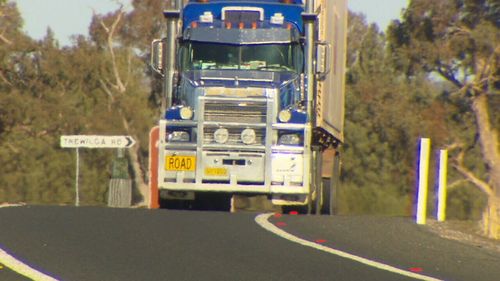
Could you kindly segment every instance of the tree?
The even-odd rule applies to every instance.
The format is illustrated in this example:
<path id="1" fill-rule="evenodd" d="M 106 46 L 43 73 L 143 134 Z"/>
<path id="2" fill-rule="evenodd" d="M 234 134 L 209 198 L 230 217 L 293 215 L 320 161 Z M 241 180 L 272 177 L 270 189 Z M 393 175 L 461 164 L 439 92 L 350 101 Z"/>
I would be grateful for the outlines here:
<path id="1" fill-rule="evenodd" d="M 163 15 L 161 11 L 167 7 L 169 1 L 153 0 L 142 1 L 132 0 L 133 11 L 126 13 L 122 7 L 116 11 L 105 15 L 94 15 L 90 29 L 90 33 L 93 43 L 106 54 L 104 67 L 99 71 L 103 77 L 100 81 L 101 88 L 109 98 L 108 105 L 121 119 L 122 128 L 128 133 L 134 135 L 138 141 L 135 147 L 129 151 L 129 155 L 136 187 L 138 187 L 144 199 L 149 199 L 147 186 L 145 180 L 148 166 L 146 165 L 148 136 L 149 129 L 157 122 L 160 114 L 161 80 L 156 78 L 149 67 L 150 43 L 152 39 L 161 37 L 165 24 Z M 141 105 L 140 111 L 137 106 Z"/>
<path id="2" fill-rule="evenodd" d="M 444 0 L 440 1 L 426 0 L 412 0 L 404 13 L 402 21 L 394 21 L 389 29 L 388 35 L 394 64 L 409 77 L 413 77 L 421 71 L 432 73 L 451 83 L 454 89 L 453 94 L 466 101 L 475 119 L 476 139 L 480 146 L 486 172 L 486 176 L 478 176 L 463 164 L 465 144 L 459 139 L 455 139 L 453 146 L 460 150 L 454 160 L 454 166 L 459 173 L 488 196 L 488 204 L 483 216 L 483 221 L 487 235 L 498 238 L 500 226 L 500 144 L 498 134 L 498 124 L 493 123 L 489 110 L 489 104 L 494 96 L 498 96 L 500 87 L 500 2 L 492 0 Z"/>
<path id="3" fill-rule="evenodd" d="M 9 3 L 5 0 L 1 0 L 0 3 L 0 21 L 2 24 L 0 30 L 0 42 L 3 44 L 12 45 L 13 43 L 10 38 L 10 36 L 19 31 L 19 27 L 21 26 L 22 21 L 18 11 L 17 11 L 16 7 L 13 3 Z"/>
<path id="4" fill-rule="evenodd" d="M 0 6 L 0 31 L 12 44 L 0 42 L 0 85 L 0 173 L 0 201 L 24 201 L 30 203 L 72 203 L 74 196 L 73 186 L 74 178 L 74 152 L 61 149 L 59 145 L 59 137 L 64 134 L 90 133 L 96 123 L 96 116 L 108 121 L 111 128 L 114 124 L 113 114 L 102 114 L 107 111 L 106 97 L 100 90 L 98 71 L 102 65 L 102 53 L 83 38 L 78 38 L 77 46 L 60 49 L 54 39 L 52 30 L 48 29 L 45 38 L 36 43 L 21 32 L 22 20 L 14 3 L 8 3 Z M 104 202 L 104 196 L 109 176 L 109 155 L 105 152 L 89 151 L 81 154 L 88 155 L 81 163 L 82 174 L 90 175 L 81 179 L 81 186 L 85 193 L 86 203 L 97 204 Z M 9 29 L 2 30 L 5 25 Z"/>
<path id="5" fill-rule="evenodd" d="M 139 1 L 133 5 L 143 7 L 127 14 L 123 9 L 104 15 L 94 15 L 90 30 L 90 40 L 82 36 L 75 37 L 75 46 L 60 48 L 54 38 L 53 33 L 49 28 L 45 38 L 37 42 L 22 34 L 22 19 L 14 3 L 0 0 L 0 164 L 3 168 L 0 172 L 0 200 L 26 201 L 30 203 L 72 203 L 74 167 L 67 163 L 74 163 L 72 151 L 64 150 L 59 147 L 59 137 L 64 134 L 128 134 L 134 136 L 138 143 L 128 153 L 135 184 L 146 200 L 146 184 L 148 131 L 157 121 L 158 105 L 151 102 L 154 92 L 150 90 L 146 58 L 149 51 L 148 36 L 159 31 L 146 32 L 148 25 L 141 24 L 141 18 L 145 23 L 152 8 Z M 82 154 L 80 183 L 85 204 L 102 204 L 107 186 L 111 153 L 103 150 L 84 150 Z M 162 18 L 160 1 L 149 1 L 148 4 L 155 4 L 157 17 Z"/>
<path id="6" fill-rule="evenodd" d="M 99 70 L 99 83 L 101 92 L 106 95 L 108 99 L 107 103 L 108 111 L 119 120 L 119 128 L 126 133 L 133 136 L 137 141 L 136 145 L 130 149 L 128 154 L 132 169 L 132 173 L 135 185 L 144 200 L 149 199 L 146 178 L 147 168 L 144 159 L 146 155 L 147 144 L 147 138 L 149 129 L 153 123 L 154 117 L 148 105 L 148 92 L 144 91 L 145 78 L 143 62 L 134 53 L 133 47 L 126 44 L 129 40 L 130 29 L 126 28 L 126 13 L 122 7 L 115 12 L 105 15 L 94 15 L 91 25 L 90 32 L 92 40 L 99 50 L 103 50 L 102 66 Z"/>
<path id="7" fill-rule="evenodd" d="M 0 41 L 0 162 L 1 167 L 0 174 L 0 201 L 26 201 L 36 203 L 52 203 L 56 197 L 58 203 L 67 203 L 72 201 L 72 190 L 67 188 L 71 183 L 71 179 L 67 175 L 72 173 L 72 169 L 66 163 L 71 163 L 70 156 L 65 154 L 56 146 L 62 126 L 74 115 L 71 106 L 65 107 L 61 106 L 62 97 L 65 93 L 64 88 L 67 83 L 61 75 L 64 71 L 62 65 L 65 56 L 59 52 L 54 42 L 51 30 L 47 31 L 46 38 L 36 43 L 21 32 L 22 20 L 15 4 L 3 2 L 0 6 L 0 32 L 4 38 Z"/>
<path id="8" fill-rule="evenodd" d="M 386 60 L 385 51 L 385 38 L 376 25 L 367 26 L 363 16 L 351 13 L 349 20 L 348 45 L 349 43 L 346 104 L 345 150 L 342 175 L 343 187 L 340 193 L 340 211 L 348 213 L 381 213 L 395 215 L 401 215 L 406 214 L 409 203 L 408 196 L 410 192 L 412 163 L 413 159 L 405 154 L 408 146 L 412 146 L 412 130 L 407 127 L 414 115 L 402 113 L 412 111 L 409 105 L 410 95 L 404 85 L 393 72 Z"/>
<path id="9" fill-rule="evenodd" d="M 132 0 L 133 11 L 127 13 L 121 8 L 117 11 L 104 16 L 95 15 L 90 28 L 90 33 L 94 43 L 108 54 L 107 65 L 103 71 L 103 77 L 111 77 L 107 80 L 101 79 L 102 90 L 110 97 L 109 106 L 117 111 L 117 115 L 121 116 L 123 128 L 139 140 L 135 147 L 129 153 L 135 183 L 144 199 L 149 199 L 147 186 L 145 181 L 147 169 L 145 158 L 147 157 L 147 150 L 148 131 L 158 121 L 160 110 L 161 88 L 162 84 L 160 79 L 156 79 L 149 66 L 150 44 L 152 39 L 161 37 L 165 24 L 164 17 L 161 11 L 172 1 L 150 0 Z M 129 84 L 125 81 L 135 81 L 135 84 Z M 138 110 L 139 103 L 143 109 Z M 149 88 L 145 86 L 149 83 Z"/>

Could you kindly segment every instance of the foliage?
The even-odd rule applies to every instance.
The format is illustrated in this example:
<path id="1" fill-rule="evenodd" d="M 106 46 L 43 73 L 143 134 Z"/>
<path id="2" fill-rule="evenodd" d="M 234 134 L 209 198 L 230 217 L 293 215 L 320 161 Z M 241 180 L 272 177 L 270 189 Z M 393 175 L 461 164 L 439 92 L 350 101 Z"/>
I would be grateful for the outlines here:
<path id="1" fill-rule="evenodd" d="M 446 136 L 445 108 L 437 99 L 436 88 L 423 76 L 409 81 L 391 67 L 389 55 L 385 52 L 386 46 L 385 36 L 375 25 L 367 26 L 359 15 L 351 14 L 350 30 L 348 42 L 359 47 L 348 54 L 349 70 L 347 74 L 346 127 L 345 132 L 346 136 L 342 175 L 343 185 L 340 210 L 344 212 L 369 212 L 407 215 L 411 213 L 414 188 L 417 145 L 419 137 L 430 137 L 439 145 Z"/>
<path id="2" fill-rule="evenodd" d="M 155 108 L 150 107 L 149 100 L 148 82 L 145 72 L 146 67 L 141 58 L 137 57 L 131 47 L 114 45 L 114 58 L 106 48 L 106 42 L 80 37 L 76 39 L 74 46 L 59 48 L 50 29 L 44 39 L 36 43 L 21 32 L 21 19 L 14 4 L 10 3 L 0 8 L 0 22 L 8 17 L 9 29 L 2 34 L 9 40 L 0 45 L 0 92 L 0 164 L 5 168 L 0 171 L 0 201 L 26 201 L 32 203 L 71 203 L 74 197 L 75 163 L 74 152 L 59 148 L 59 139 L 60 135 L 81 134 L 132 134 L 142 146 L 138 148 L 143 167 L 148 162 L 142 158 L 147 154 L 148 132 L 155 120 Z M 102 204 L 105 200 L 105 194 L 109 177 L 112 151 L 81 151 L 81 175 L 80 182 L 84 204 Z M 126 92 L 108 92 L 109 81 L 114 81 L 113 62 L 116 64 L 127 86 Z"/>
<path id="3" fill-rule="evenodd" d="M 500 212 L 500 143 L 498 131 L 500 125 L 492 122 L 498 118 L 490 113 L 491 105 L 500 93 L 500 2 L 492 0 L 469 1 L 465 0 L 445 0 L 441 1 L 423 0 L 412 0 L 403 15 L 403 20 L 394 22 L 389 29 L 389 44 L 393 59 L 393 64 L 410 78 L 423 72 L 435 74 L 450 83 L 451 96 L 445 97 L 457 106 L 462 106 L 469 117 L 473 117 L 473 129 L 465 132 L 456 130 L 454 134 L 450 134 L 450 147 L 454 148 L 453 167 L 467 180 L 488 196 L 488 213 L 493 214 L 491 220 L 499 219 L 488 231 L 489 236 L 498 237 L 500 233 L 496 228 L 500 229 L 500 218 L 495 218 Z M 466 159 L 468 153 L 477 143 L 480 148 L 482 165 L 472 166 L 470 158 Z M 465 119 L 461 116 L 455 116 L 455 120 Z M 470 137 L 471 133 L 475 133 L 474 138 Z M 451 124 L 459 128 L 460 124 Z M 487 226 L 491 223 L 483 220 Z M 472 124 L 467 119 L 465 124 Z"/>
<path id="4" fill-rule="evenodd" d="M 489 118 L 489 106 L 480 106 L 479 102 L 493 103 L 493 99 L 500 93 L 499 74 L 500 44 L 500 4 L 496 1 L 443 1 L 413 0 L 405 12 L 402 22 L 396 21 L 389 29 L 389 41 L 395 65 L 410 77 L 420 71 L 431 72 L 450 82 L 452 92 L 446 98 L 458 105 L 462 104 L 461 111 L 467 112 L 477 119 L 475 123 L 479 137 L 479 141 L 484 151 L 488 146 L 488 137 L 495 143 L 494 132 L 495 126 L 499 127 L 498 123 L 491 122 L 496 118 Z M 487 165 L 492 166 L 487 155 L 483 155 Z"/>

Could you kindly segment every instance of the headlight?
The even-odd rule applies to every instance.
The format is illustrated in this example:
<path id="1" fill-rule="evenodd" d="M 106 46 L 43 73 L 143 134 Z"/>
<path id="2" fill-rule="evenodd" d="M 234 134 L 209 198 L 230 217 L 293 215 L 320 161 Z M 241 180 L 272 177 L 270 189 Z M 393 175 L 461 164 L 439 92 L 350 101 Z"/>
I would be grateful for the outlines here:
<path id="1" fill-rule="evenodd" d="M 285 109 L 285 110 L 280 111 L 278 117 L 279 121 L 285 123 L 289 122 L 292 116 L 291 112 L 289 110 Z"/>
<path id="2" fill-rule="evenodd" d="M 218 128 L 214 133 L 214 139 L 216 143 L 222 144 L 227 142 L 229 137 L 229 133 L 227 129 L 223 128 Z"/>
<path id="3" fill-rule="evenodd" d="M 175 131 L 168 134 L 168 141 L 171 142 L 188 142 L 190 141 L 190 137 L 188 132 L 182 131 Z"/>
<path id="4" fill-rule="evenodd" d="M 300 136 L 297 134 L 283 134 L 279 139 L 278 144 L 283 145 L 299 145 L 301 141 Z"/>
<path id="5" fill-rule="evenodd" d="M 185 120 L 189 120 L 190 119 L 193 117 L 193 110 L 189 107 L 182 107 L 180 110 L 180 115 L 181 119 Z"/>
<path id="6" fill-rule="evenodd" d="M 241 134 L 241 139 L 243 143 L 248 145 L 251 144 L 255 143 L 256 137 L 256 135 L 255 130 L 247 128 L 248 129 L 243 130 Z"/>

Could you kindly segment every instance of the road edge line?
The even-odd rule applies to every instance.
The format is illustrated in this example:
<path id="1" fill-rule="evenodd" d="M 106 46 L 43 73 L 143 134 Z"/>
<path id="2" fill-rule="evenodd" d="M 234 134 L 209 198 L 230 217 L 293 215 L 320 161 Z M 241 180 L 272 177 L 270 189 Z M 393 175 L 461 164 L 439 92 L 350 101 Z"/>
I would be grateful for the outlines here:
<path id="1" fill-rule="evenodd" d="M 10 204 L 12 203 L 2 203 L 1 205 L 0 203 L 0 208 L 5 208 L 20 207 L 26 206 L 26 204 L 24 203 Z"/>
<path id="2" fill-rule="evenodd" d="M 0 248 L 0 264 L 1 264 L 15 272 L 28 278 L 33 280 L 42 281 L 58 281 L 58 280 L 39 271 L 35 269 L 24 263 Z"/>
<path id="3" fill-rule="evenodd" d="M 285 239 L 298 244 L 332 254 L 344 258 L 348 259 L 382 270 L 417 279 L 427 281 L 443 281 L 443 280 L 420 274 L 407 271 L 382 263 L 358 256 L 345 252 L 331 248 L 297 237 L 277 227 L 268 220 L 274 213 L 259 214 L 255 218 L 256 223 L 266 230 Z"/>

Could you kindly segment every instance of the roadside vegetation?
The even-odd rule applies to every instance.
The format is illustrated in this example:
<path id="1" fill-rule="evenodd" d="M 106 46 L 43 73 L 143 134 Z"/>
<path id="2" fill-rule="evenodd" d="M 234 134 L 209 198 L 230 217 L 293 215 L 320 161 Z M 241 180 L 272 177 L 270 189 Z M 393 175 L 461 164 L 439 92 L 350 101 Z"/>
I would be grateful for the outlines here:
<path id="1" fill-rule="evenodd" d="M 367 23 L 363 15 L 351 13 L 349 23 L 345 142 L 342 159 L 342 186 L 339 192 L 338 211 L 343 214 L 365 214 L 412 215 L 414 207 L 418 143 L 420 137 L 431 137 L 433 150 L 432 175 L 436 169 L 438 149 L 449 149 L 451 166 L 449 176 L 448 218 L 474 220 L 482 219 L 490 236 L 498 235 L 498 212 L 500 204 L 500 80 L 500 3 L 492 0 L 471 1 L 455 0 L 412 0 L 401 16 L 384 31 L 375 25 Z M 129 171 L 134 183 L 138 202 L 145 191 L 148 165 L 148 133 L 159 117 L 161 84 L 148 67 L 150 41 L 164 34 L 164 21 L 161 13 L 167 1 L 153 0 L 134 0 L 131 12 L 120 9 L 106 15 L 94 14 L 88 36 L 75 36 L 72 46 L 60 46 L 49 28 L 43 40 L 34 40 L 22 32 L 23 20 L 14 1 L 0 0 L 0 202 L 25 202 L 31 204 L 72 204 L 74 199 L 75 155 L 73 150 L 59 148 L 60 135 L 81 134 L 132 135 L 138 143 L 128 151 Z M 81 204 L 104 206 L 114 152 L 107 150 L 81 150 Z M 428 204 L 431 212 L 434 204 Z"/>

